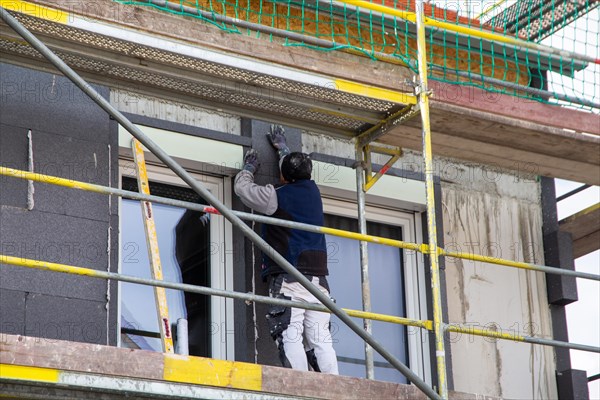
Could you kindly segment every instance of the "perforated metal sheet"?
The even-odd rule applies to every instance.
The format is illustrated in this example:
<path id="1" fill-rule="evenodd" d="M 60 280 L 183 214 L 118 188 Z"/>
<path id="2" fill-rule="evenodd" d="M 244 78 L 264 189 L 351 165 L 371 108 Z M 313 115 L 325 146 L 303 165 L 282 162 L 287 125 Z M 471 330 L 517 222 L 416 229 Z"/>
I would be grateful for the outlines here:
<path id="1" fill-rule="evenodd" d="M 596 1 L 578 0 L 557 0 L 553 1 L 543 0 L 532 0 L 528 1 L 519 1 L 504 10 L 496 16 L 485 23 L 492 26 L 504 27 L 506 32 L 524 34 L 531 41 L 538 41 L 543 39 L 555 32 L 561 29 L 580 16 L 591 11 L 600 6 L 600 3 Z"/>
<path id="2" fill-rule="evenodd" d="M 141 85 L 147 85 L 198 97 L 231 107 L 243 107 L 308 121 L 312 124 L 321 124 L 350 131 L 358 131 L 365 127 L 365 122 L 355 116 L 368 114 L 374 120 L 382 119 L 388 111 L 397 105 L 393 103 L 351 94 L 330 88 L 306 84 L 197 59 L 85 31 L 24 15 L 17 14 L 18 19 L 31 31 L 63 41 L 160 64 L 186 71 L 193 71 L 210 79 L 201 83 L 182 78 L 175 77 L 157 70 L 150 72 L 141 68 L 137 69 L 131 65 L 125 66 L 88 55 L 69 51 L 57 51 L 58 55 L 74 68 L 105 76 L 109 76 Z M 29 57 L 42 58 L 37 52 L 25 44 L 3 39 L 0 43 L 0 51 Z M 294 99 L 305 98 L 319 101 L 337 107 L 345 112 L 331 112 L 331 110 L 321 109 L 312 102 L 304 106 L 299 102 L 286 102 L 285 98 Z M 238 82 L 263 89 L 249 93 L 238 90 L 231 90 L 232 85 L 224 85 L 223 82 Z M 267 95 L 273 91 L 288 94 L 277 98 Z"/>
<path id="3" fill-rule="evenodd" d="M 242 93 L 188 82 L 182 79 L 176 79 L 158 74 L 120 66 L 115 66 L 101 61 L 60 52 L 55 53 L 68 64 L 78 69 L 113 77 L 143 85 L 150 83 L 155 87 L 159 87 L 174 91 L 191 95 L 219 103 L 225 103 L 232 106 L 247 107 L 292 116 L 302 115 L 304 119 L 321 124 L 353 130 L 358 130 L 363 124 L 362 122 L 329 114 L 310 111 L 299 107 L 255 96 L 246 95 Z M 35 50 L 28 46 L 5 40 L 0 40 L 0 51 L 5 51 L 37 58 L 42 58 Z"/>

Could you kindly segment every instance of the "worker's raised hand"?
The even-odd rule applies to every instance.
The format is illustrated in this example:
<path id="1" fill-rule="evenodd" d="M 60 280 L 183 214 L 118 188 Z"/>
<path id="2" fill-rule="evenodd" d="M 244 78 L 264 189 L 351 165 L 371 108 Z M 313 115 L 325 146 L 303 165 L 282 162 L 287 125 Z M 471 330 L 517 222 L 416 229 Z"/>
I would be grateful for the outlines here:
<path id="1" fill-rule="evenodd" d="M 284 128 L 280 125 L 271 125 L 270 129 L 270 133 L 267 133 L 268 138 L 275 149 L 280 150 L 284 147 L 287 147 Z"/>
<path id="2" fill-rule="evenodd" d="M 243 169 L 252 173 L 254 175 L 259 168 L 260 164 L 258 157 L 258 153 L 255 149 L 251 149 L 245 154 L 244 159 L 244 165 Z"/>
<path id="3" fill-rule="evenodd" d="M 280 158 L 284 157 L 290 153 L 290 151 L 286 143 L 286 140 L 284 128 L 280 125 L 271 125 L 270 129 L 270 133 L 267 133 L 267 137 L 268 137 L 272 145 L 278 152 Z"/>

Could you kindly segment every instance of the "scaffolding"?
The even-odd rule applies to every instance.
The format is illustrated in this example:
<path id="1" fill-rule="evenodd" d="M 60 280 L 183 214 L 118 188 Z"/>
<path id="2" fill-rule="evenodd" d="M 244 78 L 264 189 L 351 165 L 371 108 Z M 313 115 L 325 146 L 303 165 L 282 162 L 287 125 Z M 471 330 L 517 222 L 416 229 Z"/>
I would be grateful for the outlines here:
<path id="1" fill-rule="evenodd" d="M 359 233 L 304 224 L 230 210 L 170 156 L 106 100 L 3 7 L 0 10 L 2 20 L 14 30 L 131 134 L 137 140 L 210 204 L 202 205 L 154 196 L 146 192 L 139 193 L 4 167 L 0 167 L 0 175 L 98 193 L 119 196 L 144 202 L 165 204 L 208 213 L 216 213 L 225 217 L 262 251 L 271 254 L 271 258 L 315 296 L 322 304 L 298 303 L 269 297 L 177 283 L 166 282 L 159 279 L 146 279 L 109 272 L 0 254 L 0 264 L 4 264 L 139 284 L 249 301 L 315 310 L 334 314 L 366 342 L 367 377 L 373 377 L 373 361 L 371 349 L 376 351 L 428 396 L 433 399 L 448 399 L 444 334 L 451 332 L 600 353 L 597 347 L 499 331 L 445 323 L 442 318 L 439 264 L 439 257 L 453 257 L 546 273 L 600 281 L 600 275 L 585 273 L 536 264 L 489 257 L 477 254 L 448 251 L 438 246 L 436 224 L 433 159 L 429 121 L 429 100 L 426 33 L 427 19 L 424 14 L 423 1 L 419 0 L 414 15 L 404 16 L 416 24 L 418 43 L 418 78 L 415 82 L 415 95 L 418 100 L 417 104 L 406 108 L 392 118 L 395 124 L 420 114 L 423 128 L 423 156 L 425 171 L 428 243 L 418 244 L 369 235 L 366 231 L 365 206 L 365 193 L 395 160 L 399 155 L 398 151 L 381 150 L 370 143 L 384 133 L 390 120 L 385 121 L 356 138 L 356 157 L 359 165 L 356 173 L 359 219 Z M 363 288 L 363 310 L 350 310 L 341 308 L 316 288 L 281 255 L 274 251 L 269 244 L 241 220 L 253 221 L 342 237 L 360 241 Z M 368 287 L 368 259 L 365 246 L 368 242 L 381 244 L 418 252 L 429 256 L 433 302 L 432 320 L 413 320 L 401 317 L 378 314 L 371 311 Z M 434 332 L 436 349 L 437 392 L 387 350 L 372 336 L 368 321 L 361 327 L 349 318 L 356 317 L 369 321 L 374 320 L 417 327 Z M 378 150 L 390 155 L 391 160 L 379 175 L 372 176 L 369 162 L 370 152 Z M 361 1 L 343 0 L 343 2 L 395 15 L 392 9 Z"/>
<path id="2" fill-rule="evenodd" d="M 583 108 L 597 113 L 600 108 L 597 92 L 598 79 L 591 74 L 586 76 L 583 70 L 596 68 L 600 62 L 597 45 L 588 47 L 584 46 L 588 35 L 598 35 L 595 26 L 600 23 L 599 2 L 595 0 L 522 0 L 499 12 L 488 20 L 481 19 L 493 10 L 487 10 L 475 18 L 464 17 L 456 9 L 446 9 L 426 2 L 422 10 L 426 36 L 429 78 L 437 81 L 477 87 L 489 91 L 555 104 L 566 104 L 575 108 Z M 415 74 L 419 74 L 418 36 L 416 26 L 418 0 L 386 0 L 379 2 L 363 0 L 336 1 L 332 0 L 230 0 L 200 1 L 178 0 L 112 0 L 123 4 L 150 7 L 171 13 L 197 18 L 229 33 L 253 35 L 265 34 L 284 38 L 288 46 L 302 46 L 324 51 L 336 50 L 365 55 L 372 59 L 408 66 Z M 565 28 L 575 20 L 582 21 L 581 26 L 570 31 Z M 559 35 L 561 43 L 553 42 L 549 36 Z"/>

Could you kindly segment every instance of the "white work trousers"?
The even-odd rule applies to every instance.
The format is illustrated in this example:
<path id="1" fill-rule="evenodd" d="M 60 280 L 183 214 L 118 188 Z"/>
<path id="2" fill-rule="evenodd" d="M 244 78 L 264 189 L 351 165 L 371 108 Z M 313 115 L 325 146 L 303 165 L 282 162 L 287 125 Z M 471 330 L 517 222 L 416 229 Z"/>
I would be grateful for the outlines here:
<path id="1" fill-rule="evenodd" d="M 291 308 L 291 314 L 288 327 L 281 332 L 281 339 L 285 356 L 293 369 L 308 371 L 307 353 L 313 350 L 319 370 L 323 373 L 338 374 L 338 367 L 336 355 L 333 346 L 333 339 L 329 330 L 330 320 L 330 314 L 321 312 L 296 308 Z M 280 295 L 275 292 L 270 294 L 275 297 L 284 296 L 294 301 L 313 303 L 321 303 L 298 282 L 287 282 L 284 278 L 281 283 Z M 319 277 L 312 277 L 312 281 L 325 295 L 329 296 L 328 290 L 319 284 Z"/>

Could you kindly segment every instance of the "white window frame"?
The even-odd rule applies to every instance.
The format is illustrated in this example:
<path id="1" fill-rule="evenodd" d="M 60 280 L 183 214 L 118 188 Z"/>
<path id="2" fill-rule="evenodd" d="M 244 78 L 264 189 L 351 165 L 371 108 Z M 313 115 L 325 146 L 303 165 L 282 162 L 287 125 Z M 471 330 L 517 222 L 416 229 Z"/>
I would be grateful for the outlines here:
<path id="1" fill-rule="evenodd" d="M 411 251 L 403 250 L 404 272 L 404 284 L 405 301 L 407 318 L 418 320 L 427 320 L 427 304 L 425 266 L 423 257 L 418 253 Z M 365 208 L 367 221 L 400 227 L 403 235 L 403 241 L 416 243 L 422 241 L 423 233 L 420 212 L 409 212 L 399 209 L 394 209 L 371 204 L 367 204 Z M 410 369 L 430 385 L 432 383 L 429 341 L 429 337 L 426 330 L 419 328 L 407 326 L 408 353 Z M 323 203 L 324 213 L 355 219 L 357 218 L 357 203 L 337 198 L 323 197 Z"/>
<path id="2" fill-rule="evenodd" d="M 232 242 L 232 226 L 223 216 L 212 214 L 210 228 L 211 242 L 211 287 L 233 291 L 233 260 L 231 256 Z M 211 358 L 233 360 L 235 355 L 234 342 L 234 335 L 229 333 L 234 332 L 234 310 L 233 299 L 227 299 L 223 297 L 211 296 L 211 313 L 212 325 L 206 328 L 211 332 Z M 200 182 L 220 201 L 224 203 L 227 207 L 231 207 L 231 201 L 230 178 L 218 177 L 196 173 L 190 170 L 191 175 Z M 148 181 L 187 188 L 190 187 L 168 168 L 152 164 L 147 162 Z M 135 166 L 132 160 L 121 158 L 119 162 L 119 188 L 124 177 L 136 178 Z M 118 346 L 121 346 L 120 338 L 121 324 L 120 320 L 121 310 L 119 301 L 118 336 Z M 121 248 L 121 218 L 119 224 L 119 248 Z M 119 300 L 121 298 L 121 285 L 119 282 L 118 289 Z M 119 199 L 119 216 L 121 212 L 121 199 Z M 121 257 L 119 257 L 119 272 L 121 272 Z"/>

